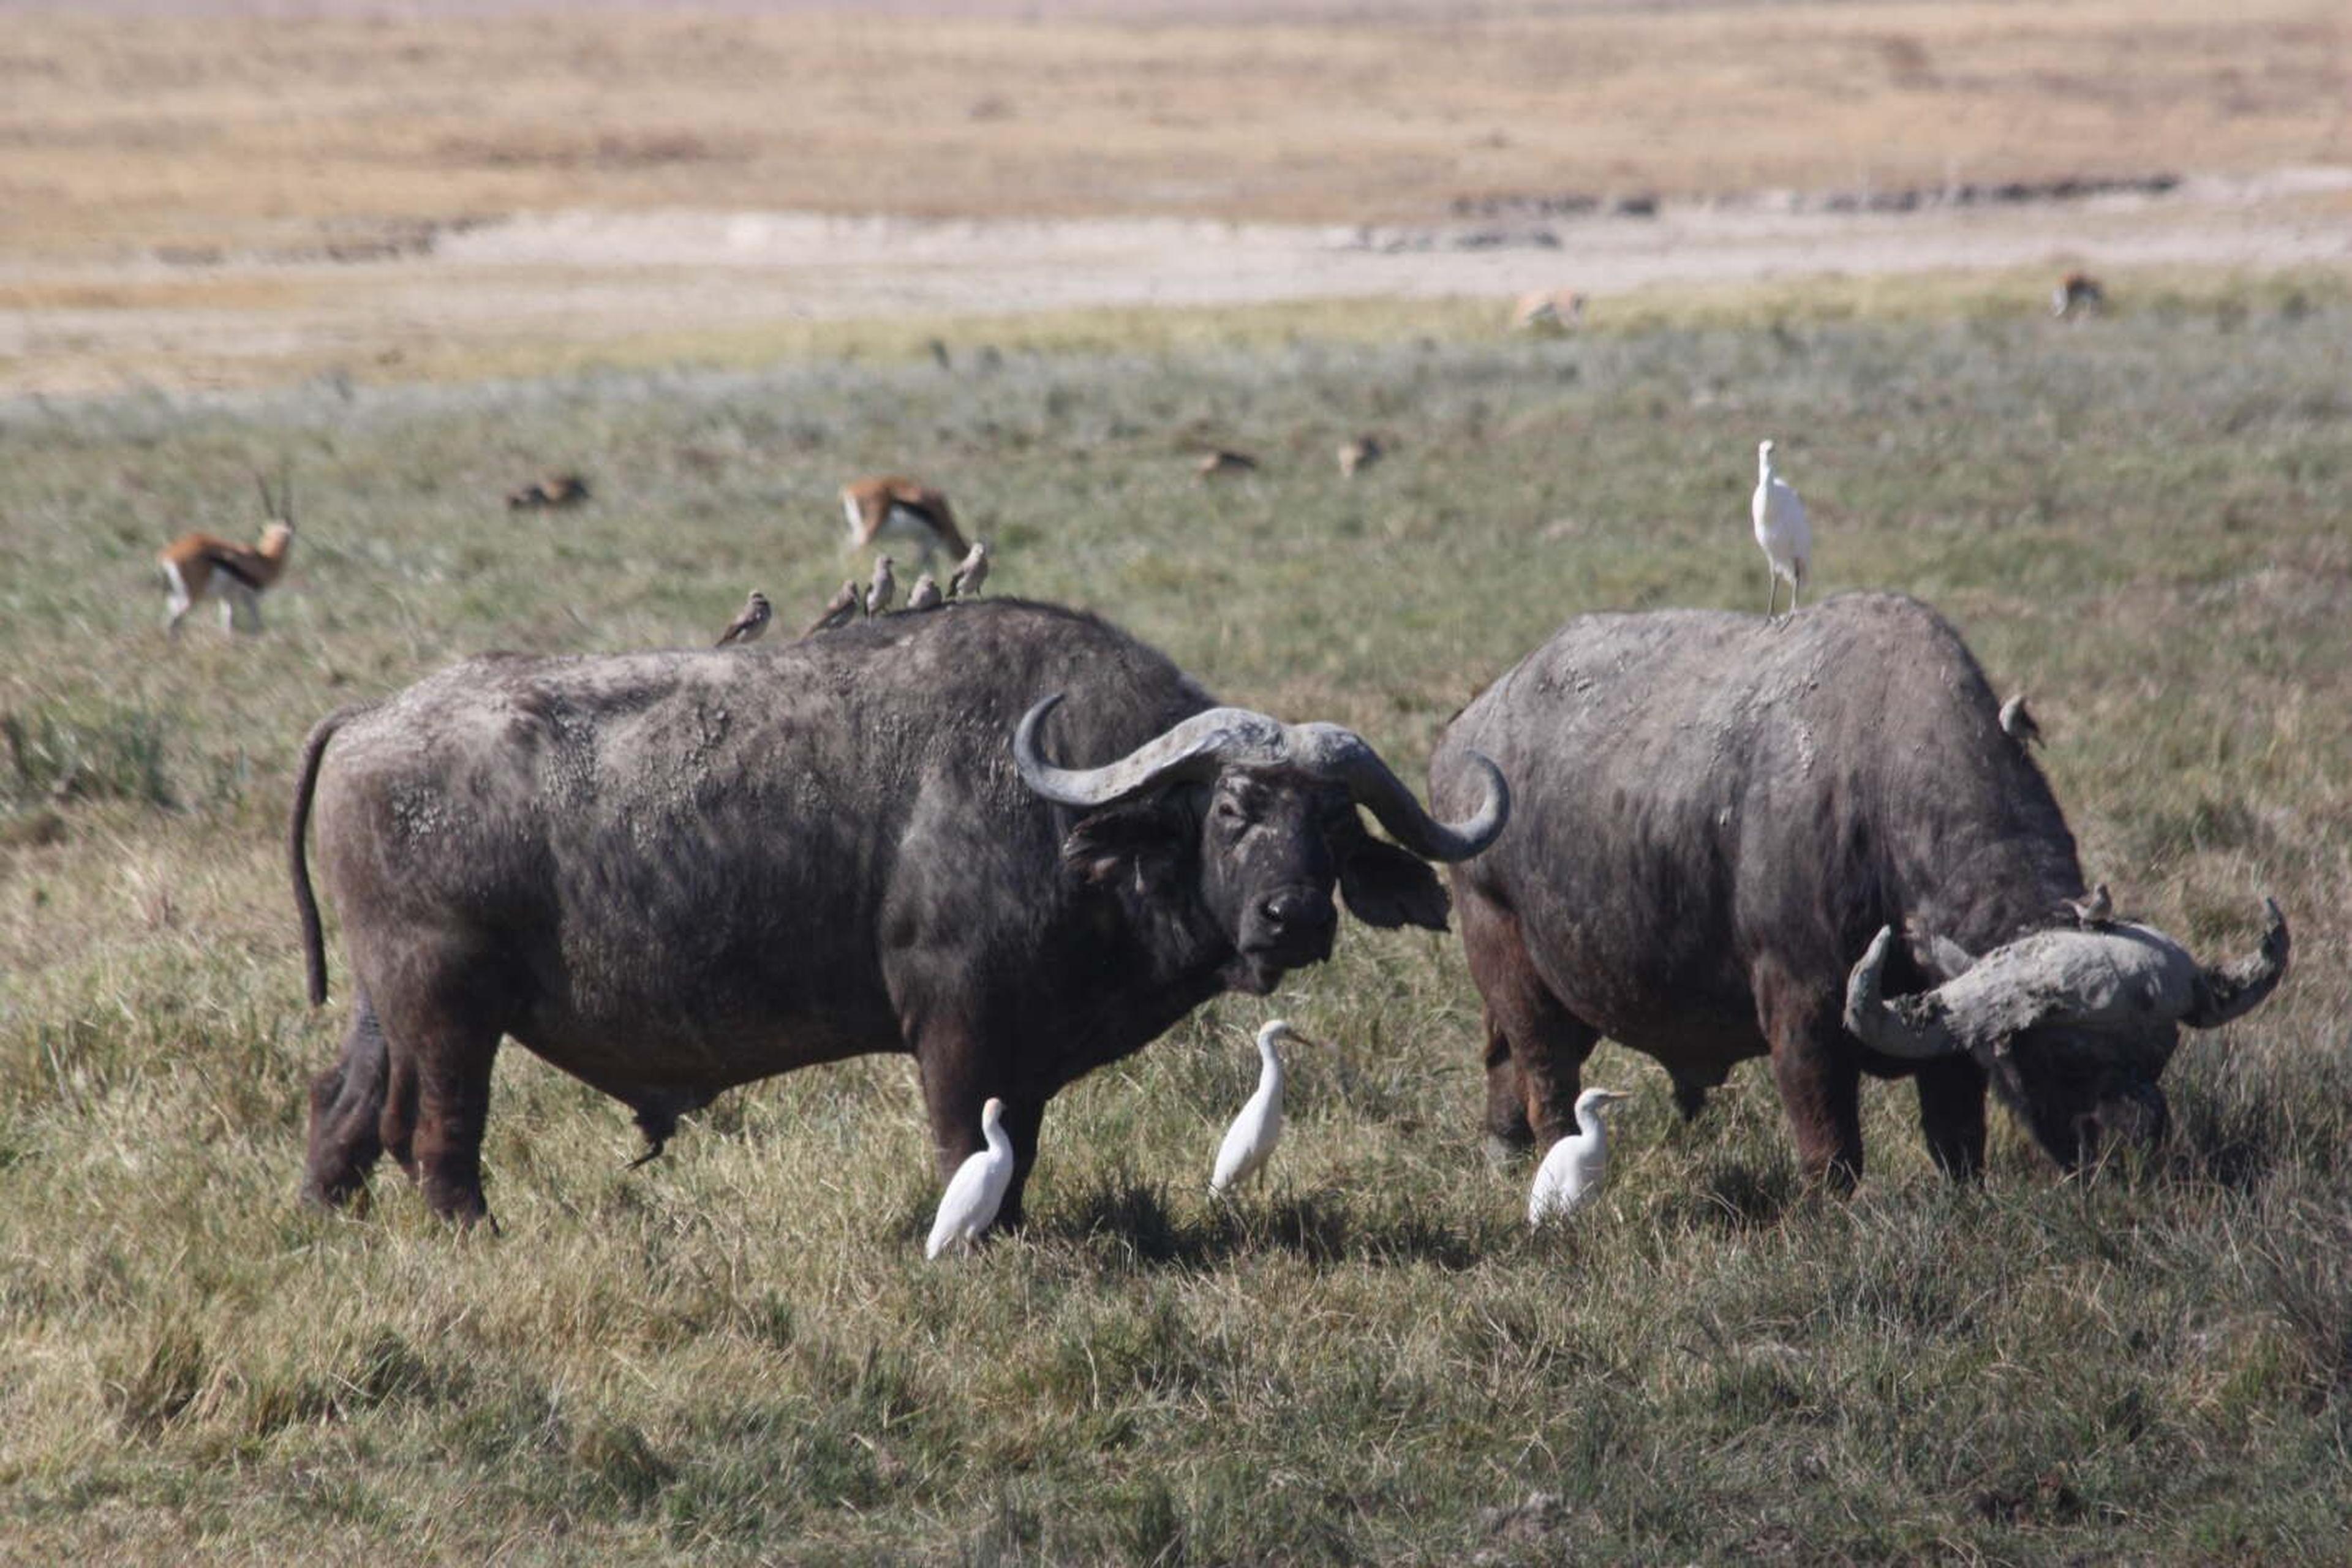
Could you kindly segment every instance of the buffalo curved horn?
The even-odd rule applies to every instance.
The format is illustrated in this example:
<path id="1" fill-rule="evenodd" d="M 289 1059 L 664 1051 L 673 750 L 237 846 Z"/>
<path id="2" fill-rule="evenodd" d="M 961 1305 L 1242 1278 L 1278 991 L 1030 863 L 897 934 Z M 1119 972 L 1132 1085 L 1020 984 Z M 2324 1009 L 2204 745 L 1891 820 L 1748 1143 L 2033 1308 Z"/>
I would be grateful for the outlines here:
<path id="1" fill-rule="evenodd" d="M 2182 1021 L 2200 1029 L 2211 1028 L 2242 1016 L 2265 1000 L 2284 975 L 2291 951 L 2291 937 L 2282 911 L 2274 898 L 2264 898 L 2265 933 L 2257 952 L 2230 964 L 2200 970 L 2190 1007 L 2182 1015 Z"/>
<path id="2" fill-rule="evenodd" d="M 1187 718 L 1121 758 L 1095 768 L 1066 769 L 1045 763 L 1038 747 L 1039 732 L 1047 715 L 1064 700 L 1064 693 L 1053 693 L 1032 706 L 1016 727 L 1013 747 L 1015 764 L 1024 783 L 1034 792 L 1056 803 L 1077 807 L 1108 805 L 1169 780 L 1201 782 L 1213 778 L 1223 763 L 1260 755 L 1267 765 L 1282 760 L 1284 725 L 1265 715 L 1238 708 L 1217 707 Z"/>
<path id="3" fill-rule="evenodd" d="M 2054 929 L 2032 932 L 1988 953 L 1965 973 L 1929 991 L 1888 1001 L 1882 993 L 1882 971 L 1891 934 L 1884 929 L 1850 975 L 1845 1018 L 1848 1029 L 1872 1049 L 1918 1060 L 1959 1052 L 1996 1052 L 2024 1030 L 2053 1025 L 2111 1028 L 2179 1022 L 2205 1029 L 2242 1016 L 2264 1000 L 2284 973 L 2290 943 L 2285 922 L 2274 901 L 2265 900 L 2268 929 L 2261 948 L 2249 957 L 2216 969 L 2204 969 L 2173 939 L 2151 927 L 2126 922 L 2095 931 Z"/>
<path id="4" fill-rule="evenodd" d="M 1492 844 L 1507 820 L 1510 805 L 1509 790 L 1497 766 L 1483 753 L 1469 749 L 1465 755 L 1484 778 L 1484 800 L 1470 817 L 1454 826 L 1437 822 L 1370 744 L 1343 726 L 1312 721 L 1289 731 L 1298 763 L 1346 784 L 1353 799 L 1369 810 L 1400 845 L 1423 859 L 1449 863 L 1472 858 Z"/>
<path id="5" fill-rule="evenodd" d="M 1883 969 L 1896 933 L 1892 926 L 1883 926 L 1850 974 L 1844 1010 L 1846 1029 L 1867 1047 L 1886 1055 L 1914 1060 L 1936 1059 L 1964 1050 L 1933 1006 L 1922 1005 L 1922 997 L 1905 997 L 1889 1004 L 1883 994 Z"/>
<path id="6" fill-rule="evenodd" d="M 1255 710 L 1223 706 L 1192 715 L 1121 758 L 1096 768 L 1066 769 L 1046 763 L 1038 746 L 1042 724 L 1065 694 L 1054 693 L 1034 703 L 1019 722 L 1012 742 L 1015 764 L 1025 784 L 1047 799 L 1076 807 L 1104 806 L 1170 780 L 1205 782 L 1226 765 L 1295 766 L 1347 784 L 1352 798 L 1370 811 L 1402 846 L 1424 858 L 1446 862 L 1468 858 L 1490 845 L 1509 816 L 1508 788 L 1492 761 L 1474 752 L 1470 760 L 1486 774 L 1486 797 L 1477 810 L 1463 823 L 1448 825 L 1433 819 L 1367 742 L 1341 726 L 1319 722 L 1293 727 Z"/>

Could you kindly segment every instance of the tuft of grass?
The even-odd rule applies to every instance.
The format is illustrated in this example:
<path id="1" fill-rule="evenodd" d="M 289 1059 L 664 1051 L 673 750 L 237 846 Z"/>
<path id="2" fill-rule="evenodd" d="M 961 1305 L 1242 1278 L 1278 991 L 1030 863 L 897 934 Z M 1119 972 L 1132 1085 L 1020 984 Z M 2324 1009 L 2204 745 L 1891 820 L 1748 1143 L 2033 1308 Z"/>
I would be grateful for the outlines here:
<path id="1" fill-rule="evenodd" d="M 89 720 L 46 708 L 27 713 L 0 712 L 0 744 L 5 744 L 9 767 L 0 795 L 19 811 L 44 804 L 91 800 L 120 800 L 168 809 L 178 804 L 167 763 L 163 725 L 159 716 L 141 710 L 115 710 Z"/>

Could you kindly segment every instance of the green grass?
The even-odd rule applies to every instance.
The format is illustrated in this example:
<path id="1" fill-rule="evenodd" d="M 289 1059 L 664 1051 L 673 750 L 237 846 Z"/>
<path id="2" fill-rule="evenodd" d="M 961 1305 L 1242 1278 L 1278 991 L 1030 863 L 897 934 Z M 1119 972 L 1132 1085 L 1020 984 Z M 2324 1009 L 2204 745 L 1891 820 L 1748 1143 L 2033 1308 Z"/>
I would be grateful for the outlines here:
<path id="1" fill-rule="evenodd" d="M 1330 337 L 1008 355 L 998 371 L 832 364 L 0 409 L 0 1553 L 31 1560 L 1451 1561 L 2343 1560 L 2352 1504 L 2352 518 L 2342 291 L 2180 301 L 2075 328 L 1979 308 L 1693 320 L 1530 344 L 1461 331 L 1382 343 Z M 625 1112 L 516 1050 L 501 1062 L 486 1159 L 503 1236 L 450 1234 L 390 1174 L 355 1217 L 298 1207 L 304 1078 L 331 1057 L 341 1013 L 305 1008 L 279 837 L 295 748 L 313 718 L 487 646 L 573 651 L 707 641 L 756 585 L 800 617 L 842 577 L 834 487 L 856 471 L 904 467 L 944 485 L 1002 552 L 992 587 L 1101 607 L 1239 701 L 1359 726 L 1415 776 L 1445 715 L 1568 615 L 1593 607 L 1761 604 L 1744 501 L 1765 433 L 1814 510 L 1824 587 L 1906 587 L 1954 616 L 2002 689 L 2030 689 L 2088 867 L 2124 903 L 2208 951 L 2249 944 L 2264 889 L 2295 922 L 2296 970 L 2268 1007 L 2175 1060 L 2171 1148 L 2129 1177 L 2063 1184 L 2002 1119 L 1985 1188 L 1954 1191 L 1929 1171 L 1900 1088 L 1869 1090 L 1870 1179 L 1849 1202 L 1801 1191 L 1768 1077 L 1751 1066 L 1688 1128 L 1649 1062 L 1604 1047 L 1591 1078 L 1632 1089 L 1605 1200 L 1562 1234 L 1526 1234 L 1523 1170 L 1481 1157 L 1475 1000 L 1452 939 L 1357 930 L 1271 1004 L 1335 1046 L 1293 1064 L 1293 1123 L 1265 1192 L 1224 1208 L 1202 1192 L 1217 1133 L 1249 1089 L 1258 1005 L 1222 1002 L 1055 1102 L 1024 1237 L 945 1268 L 919 1256 L 934 1192 L 910 1070 L 896 1058 L 803 1072 L 722 1100 L 642 1172 Z M 293 460 L 304 529 L 263 637 L 227 642 L 205 620 L 167 646 L 151 552 L 180 527 L 247 528 L 252 469 Z M 586 470 L 599 499 L 580 512 L 509 517 L 499 495 L 546 467 Z M 1191 439 L 1256 449 L 1266 473 L 1218 489 L 1189 479 Z M 1351 486 L 1330 449 L 1370 428 L 1401 449 Z"/>

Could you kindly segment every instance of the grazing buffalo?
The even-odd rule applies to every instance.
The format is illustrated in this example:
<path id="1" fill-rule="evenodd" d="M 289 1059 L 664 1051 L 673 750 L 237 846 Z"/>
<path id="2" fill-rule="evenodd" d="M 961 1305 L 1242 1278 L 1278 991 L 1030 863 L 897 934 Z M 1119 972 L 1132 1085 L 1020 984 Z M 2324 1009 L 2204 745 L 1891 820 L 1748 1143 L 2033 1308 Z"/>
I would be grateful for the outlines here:
<path id="1" fill-rule="evenodd" d="M 1453 721 L 1433 761 L 1433 808 L 1476 793 L 1481 752 L 1500 764 L 1515 790 L 1512 833 L 1486 855 L 1451 868 L 1470 968 L 1485 1001 L 1489 1131 L 1507 1142 L 1552 1142 L 1571 1129 L 1580 1065 L 1602 1034 L 1656 1058 L 1669 1070 L 1686 1114 L 1742 1059 L 1768 1054 L 1806 1169 L 1843 1184 L 1860 1176 L 1859 1074 L 1916 1076 L 1921 1124 L 1933 1157 L 1949 1173 L 1974 1173 L 1983 1156 L 1987 1076 L 2051 1156 L 2071 1168 L 2109 1136 L 2151 1142 L 2166 1124 L 2158 1080 L 2184 1024 L 2211 1028 L 2259 1005 L 2284 973 L 2289 938 L 2274 904 L 2261 952 L 2228 969 L 2206 970 L 2163 933 L 2134 923 L 2078 930 L 2063 903 L 2084 892 L 2074 842 L 2042 772 L 1999 724 L 1999 706 L 1960 637 L 1929 607 L 1898 595 L 1833 599 L 1774 629 L 1752 616 L 1696 611 L 1580 616 L 1482 693 Z"/>
<path id="2" fill-rule="evenodd" d="M 917 1060 L 942 1174 L 981 1147 L 982 1102 L 1001 1097 L 1017 1162 L 1001 1217 L 1017 1221 L 1046 1102 L 1063 1085 L 1134 1051 L 1220 991 L 1269 992 L 1286 970 L 1327 958 L 1337 929 L 1334 887 L 1368 924 L 1444 929 L 1447 899 L 1426 864 L 1476 854 L 1502 829 L 1508 796 L 1489 763 L 1481 801 L 1457 826 L 1435 822 L 1370 746 L 1348 730 L 1221 707 L 1163 656 L 1089 615 L 1005 599 L 870 620 L 810 641 L 771 647 L 558 658 L 487 655 L 320 723 L 306 742 L 289 849 L 315 1002 L 325 998 L 324 953 L 304 847 L 314 802 L 322 874 L 341 913 L 356 996 L 341 1060 L 313 1084 L 307 1193 L 322 1203 L 347 1198 L 386 1149 L 419 1180 L 434 1210 L 466 1220 L 484 1215 L 479 1154 L 495 1050 L 503 1036 L 630 1106 L 656 1154 L 680 1116 L 735 1084 L 864 1052 L 908 1052 Z M 1371 837 L 1356 807 L 1369 808 L 1403 848 Z"/>

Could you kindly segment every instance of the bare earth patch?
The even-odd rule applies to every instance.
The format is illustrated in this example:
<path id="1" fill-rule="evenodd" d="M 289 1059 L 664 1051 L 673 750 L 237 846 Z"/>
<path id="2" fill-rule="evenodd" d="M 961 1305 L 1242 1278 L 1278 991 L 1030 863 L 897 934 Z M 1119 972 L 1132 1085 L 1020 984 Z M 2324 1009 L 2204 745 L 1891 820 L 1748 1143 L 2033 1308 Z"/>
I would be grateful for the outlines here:
<path id="1" fill-rule="evenodd" d="M 1843 210 L 1787 195 L 1727 202 L 1661 202 L 1652 213 L 1393 226 L 1307 226 L 1160 218 L 919 219 L 749 211 L 558 211 L 437 228 L 411 226 L 375 244 L 349 227 L 326 245 L 208 252 L 196 258 L 19 265 L 0 274 L 0 363 L 15 391 L 77 395 L 138 384 L 185 386 L 250 384 L 321 371 L 391 379 L 476 369 L 526 370 L 601 348 L 673 343 L 683 357 L 731 337 L 756 343 L 791 323 L 991 316 L 1107 308 L 1228 306 L 1312 299 L 1493 297 L 1538 288 L 1573 287 L 1590 294 L 1602 321 L 1612 298 L 1655 286 L 2078 266 L 2275 268 L 2352 265 L 2352 170 L 2307 169 L 2256 178 L 2191 178 L 2163 193 L 1880 211 Z"/>

